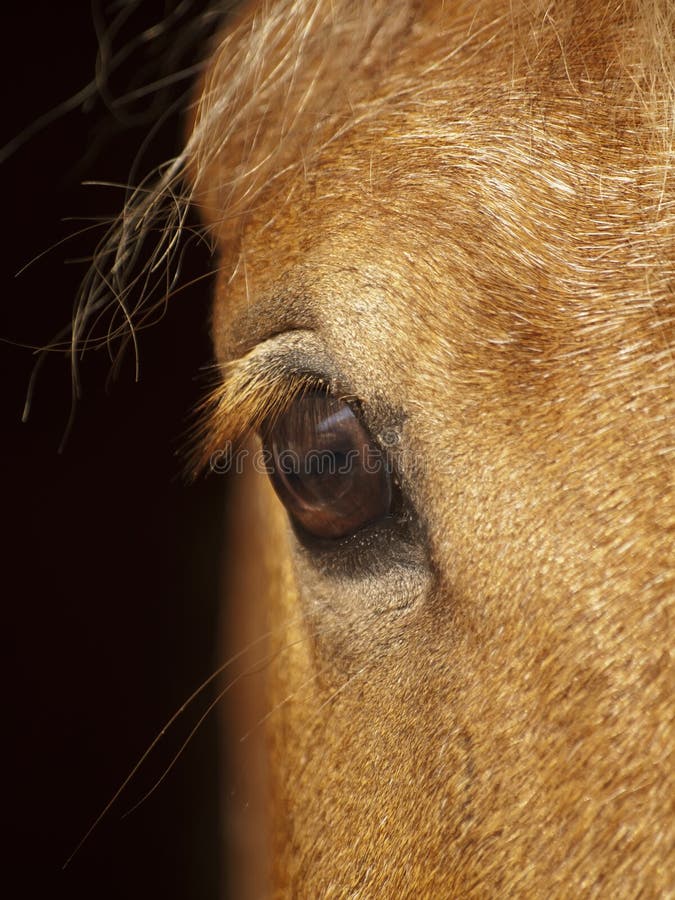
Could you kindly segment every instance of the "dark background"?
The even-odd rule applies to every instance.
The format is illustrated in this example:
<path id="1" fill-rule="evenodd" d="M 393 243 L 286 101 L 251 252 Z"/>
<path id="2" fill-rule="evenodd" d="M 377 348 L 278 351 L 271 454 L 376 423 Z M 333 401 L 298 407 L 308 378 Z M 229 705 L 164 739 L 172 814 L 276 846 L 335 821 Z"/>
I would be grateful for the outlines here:
<path id="1" fill-rule="evenodd" d="M 14 274 L 33 258 L 82 226 L 64 217 L 114 216 L 124 200 L 121 189 L 81 186 L 88 179 L 126 182 L 140 142 L 171 97 L 147 98 L 111 113 L 99 98 L 62 115 L 27 140 L 0 168 L 3 186 L 1 366 L 3 627 L 9 719 L 5 733 L 12 758 L 5 768 L 5 886 L 16 883 L 7 896 L 89 898 L 215 898 L 218 893 L 219 833 L 217 815 L 219 780 L 217 718 L 211 715 L 157 791 L 127 818 L 120 818 L 159 777 L 212 695 L 187 712 L 64 872 L 60 867 L 164 723 L 216 666 L 223 486 L 216 477 L 186 487 L 177 454 L 191 409 L 204 391 L 203 369 L 212 360 L 208 331 L 209 280 L 204 280 L 170 300 L 164 320 L 140 336 L 141 382 L 134 382 L 133 355 L 128 354 L 113 385 L 106 382 L 112 366 L 104 349 L 87 354 L 82 367 L 83 393 L 64 453 L 57 452 L 70 410 L 70 373 L 66 358 L 52 354 L 41 369 L 29 422 L 19 421 L 35 355 L 18 344 L 45 345 L 70 319 L 73 301 L 87 264 L 71 262 L 92 253 L 95 236 L 85 234 L 51 250 L 17 278 Z M 3 86 L 2 145 L 86 85 L 94 74 L 97 43 L 89 0 L 13 4 L 3 14 Z M 178 55 L 174 37 L 142 51 L 110 87 L 114 95 L 153 79 L 152 67 L 169 47 L 186 65 L 200 40 L 194 34 Z M 175 116 L 159 132 L 141 165 L 142 172 L 175 152 L 182 128 Z M 163 19 L 165 4 L 139 0 L 116 43 Z M 204 247 L 194 246 L 186 259 L 183 283 L 207 272 L 213 263 Z M 204 4 L 192 3 L 188 15 L 197 16 Z"/>

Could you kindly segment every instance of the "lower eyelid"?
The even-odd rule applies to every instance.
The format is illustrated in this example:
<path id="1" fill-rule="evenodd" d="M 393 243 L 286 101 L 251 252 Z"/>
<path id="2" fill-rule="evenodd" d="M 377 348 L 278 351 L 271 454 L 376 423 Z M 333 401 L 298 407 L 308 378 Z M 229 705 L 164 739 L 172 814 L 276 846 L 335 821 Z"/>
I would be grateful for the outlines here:
<path id="1" fill-rule="evenodd" d="M 430 569 L 425 545 L 408 533 L 408 529 L 391 518 L 374 524 L 349 538 L 334 543 L 330 546 L 305 537 L 295 527 L 296 555 L 305 568 L 326 579 L 345 579 L 357 581 L 365 579 L 386 579 L 396 572 L 399 581 L 403 573 L 427 573 Z"/>

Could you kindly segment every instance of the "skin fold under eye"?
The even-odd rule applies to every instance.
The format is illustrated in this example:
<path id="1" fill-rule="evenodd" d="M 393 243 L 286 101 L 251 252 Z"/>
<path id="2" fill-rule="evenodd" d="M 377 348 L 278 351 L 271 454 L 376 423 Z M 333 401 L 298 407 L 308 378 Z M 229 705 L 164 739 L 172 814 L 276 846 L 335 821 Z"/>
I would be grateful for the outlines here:
<path id="1" fill-rule="evenodd" d="M 389 513 L 392 501 L 391 477 L 385 456 L 349 404 L 325 391 L 314 390 L 298 396 L 281 415 L 262 428 L 262 436 L 270 465 L 273 486 L 294 522 L 306 533 L 320 539 L 338 539 L 346 537 L 384 517 Z"/>

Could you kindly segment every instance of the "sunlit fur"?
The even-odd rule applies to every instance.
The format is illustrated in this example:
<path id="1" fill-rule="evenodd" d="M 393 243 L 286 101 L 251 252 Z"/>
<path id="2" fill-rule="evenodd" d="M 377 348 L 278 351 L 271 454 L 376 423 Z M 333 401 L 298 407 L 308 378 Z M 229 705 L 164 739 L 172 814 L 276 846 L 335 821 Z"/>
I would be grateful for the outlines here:
<path id="1" fill-rule="evenodd" d="M 197 411 L 196 425 L 192 430 L 187 455 L 189 460 L 188 475 L 195 477 L 207 470 L 212 456 L 236 442 L 240 442 L 265 422 L 270 423 L 289 406 L 294 398 L 310 389 L 322 387 L 322 380 L 305 372 L 291 372 L 278 361 L 266 361 L 259 348 L 254 348 L 242 358 L 235 360 L 224 367 L 220 374 L 220 381 Z"/>
<path id="2" fill-rule="evenodd" d="M 228 380 L 231 362 L 284 331 L 303 330 L 323 345 L 341 386 L 359 398 L 366 423 L 376 437 L 393 424 L 414 467 L 401 480 L 418 528 L 410 542 L 379 544 L 377 534 L 330 560 L 299 544 L 262 474 L 239 482 L 231 507 L 230 644 L 256 628 L 270 628 L 271 663 L 263 671 L 265 752 L 249 756 L 250 830 L 241 840 L 239 895 L 267 890 L 276 896 L 425 897 L 664 897 L 675 893 L 672 634 L 673 566 L 673 335 L 675 280 L 674 72 L 675 4 L 600 0 L 445 2 L 281 0 L 247 5 L 224 31 L 204 80 L 184 153 L 170 177 L 185 171 L 220 257 L 213 318 L 216 349 L 226 379 L 217 434 L 226 437 L 228 403 L 240 430 L 239 401 Z"/>

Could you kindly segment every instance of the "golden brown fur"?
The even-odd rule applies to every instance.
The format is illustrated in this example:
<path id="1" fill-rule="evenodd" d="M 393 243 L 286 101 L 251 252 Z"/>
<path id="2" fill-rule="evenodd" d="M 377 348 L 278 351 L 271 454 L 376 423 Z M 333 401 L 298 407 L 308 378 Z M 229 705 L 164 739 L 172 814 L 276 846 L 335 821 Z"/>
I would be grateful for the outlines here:
<path id="1" fill-rule="evenodd" d="M 263 618 L 273 659 L 265 671 L 270 805 L 254 807 L 270 826 L 269 890 L 276 896 L 410 897 L 665 897 L 675 893 L 672 669 L 673 533 L 673 333 L 675 285 L 674 6 L 671 2 L 485 0 L 481 2 L 278 2 L 249 4 L 224 34 L 208 71 L 184 161 L 222 261 L 214 308 L 214 343 L 226 376 L 209 419 L 213 446 L 258 424 L 265 404 L 286 402 L 271 385 L 258 396 L 249 371 L 256 348 L 293 331 L 311 356 L 328 360 L 326 376 L 337 391 L 358 397 L 373 436 L 398 429 L 403 486 L 417 517 L 414 541 L 352 546 L 345 559 L 320 558 L 298 543 L 263 476 L 248 475 L 238 493 L 248 524 L 233 537 L 235 559 L 249 559 L 252 582 L 237 574 L 234 608 Z M 260 859 L 242 862 L 259 876 Z"/>

